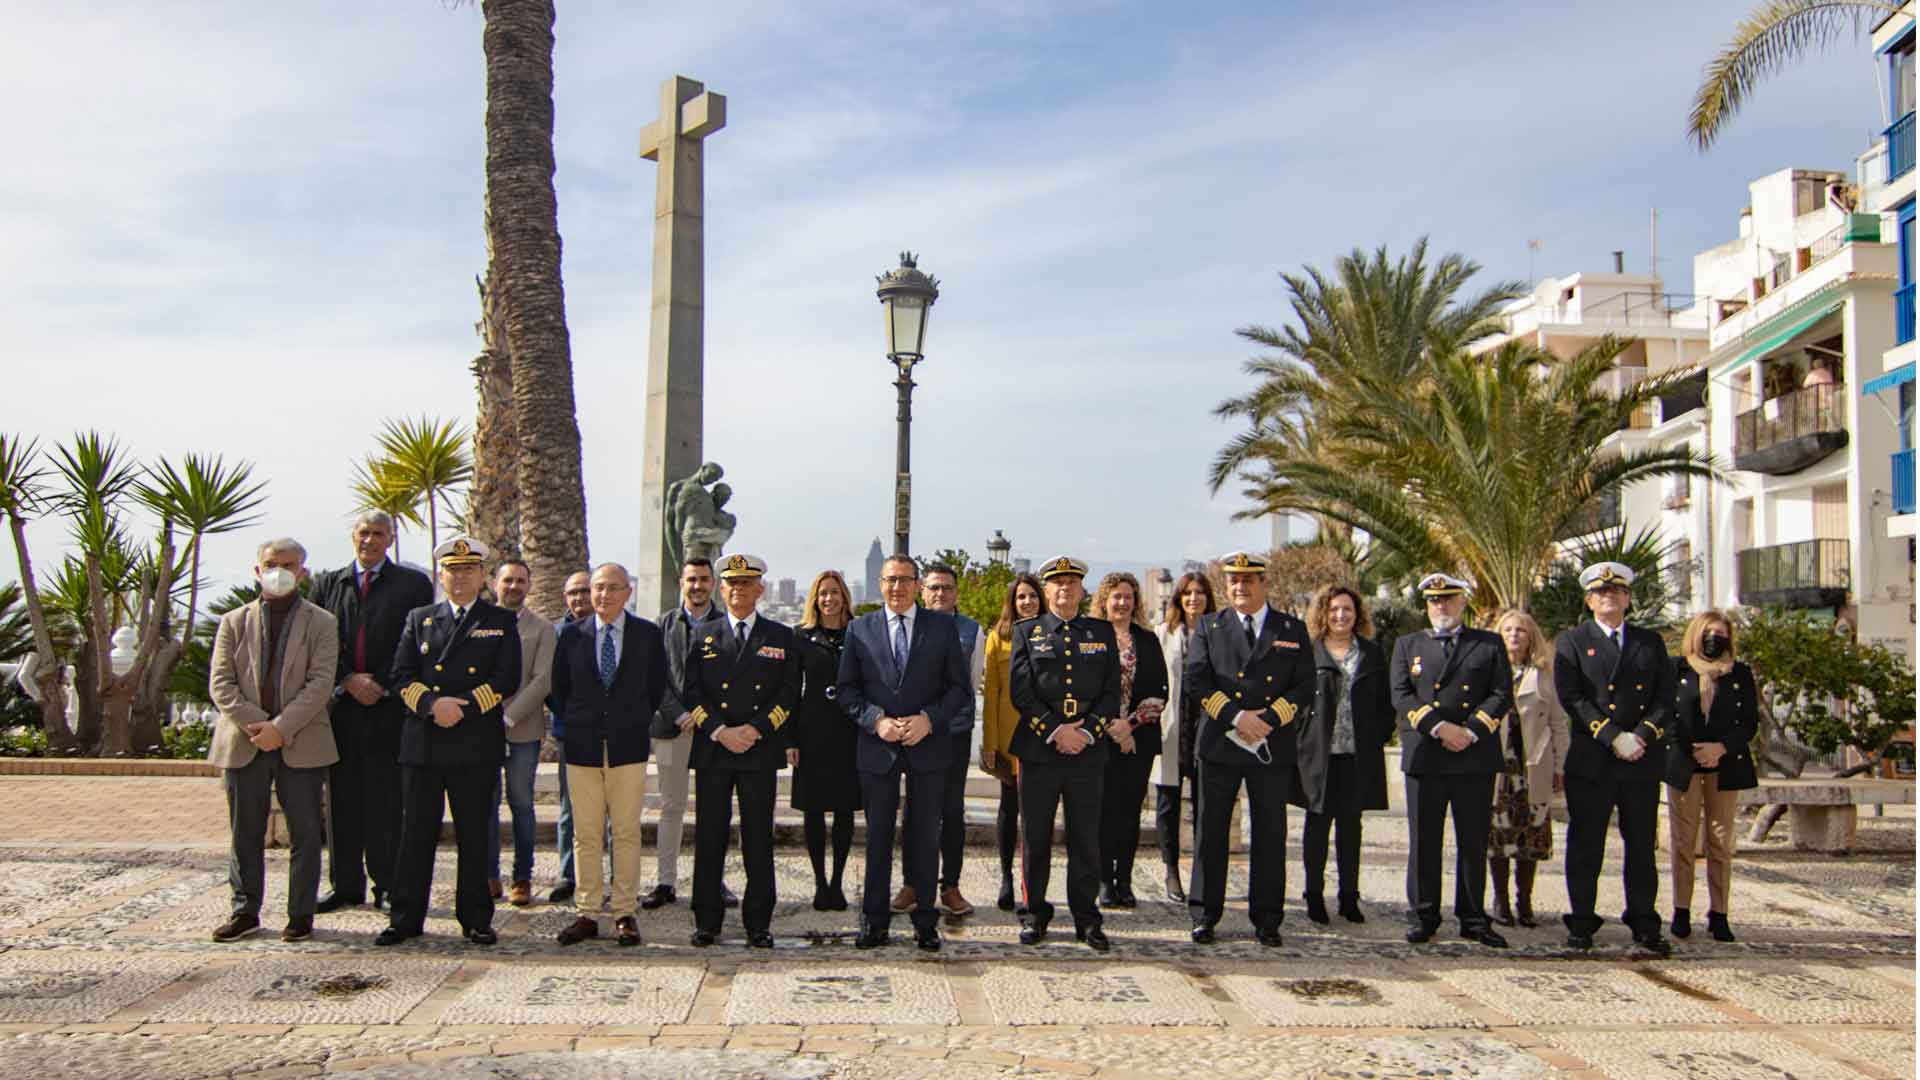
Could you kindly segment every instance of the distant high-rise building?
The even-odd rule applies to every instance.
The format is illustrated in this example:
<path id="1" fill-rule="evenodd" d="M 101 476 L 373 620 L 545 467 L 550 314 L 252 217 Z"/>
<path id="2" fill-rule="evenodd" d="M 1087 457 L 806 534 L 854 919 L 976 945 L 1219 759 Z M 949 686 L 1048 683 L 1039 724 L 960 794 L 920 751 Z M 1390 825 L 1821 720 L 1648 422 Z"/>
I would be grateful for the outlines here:
<path id="1" fill-rule="evenodd" d="M 1014 569 L 1017 574 L 1031 574 L 1031 559 L 1023 557 L 1014 559 L 1012 564 Z"/>
<path id="2" fill-rule="evenodd" d="M 856 606 L 867 602 L 867 595 L 864 581 L 856 579 L 850 583 L 851 602 Z"/>
<path id="3" fill-rule="evenodd" d="M 789 605 L 797 603 L 797 584 L 794 578 L 783 578 L 778 581 L 777 592 L 778 602 Z"/>
<path id="4" fill-rule="evenodd" d="M 880 595 L 880 578 L 886 557 L 883 550 L 880 539 L 876 537 L 873 541 L 866 557 L 865 567 L 866 571 L 865 594 L 870 599 L 878 599 Z"/>

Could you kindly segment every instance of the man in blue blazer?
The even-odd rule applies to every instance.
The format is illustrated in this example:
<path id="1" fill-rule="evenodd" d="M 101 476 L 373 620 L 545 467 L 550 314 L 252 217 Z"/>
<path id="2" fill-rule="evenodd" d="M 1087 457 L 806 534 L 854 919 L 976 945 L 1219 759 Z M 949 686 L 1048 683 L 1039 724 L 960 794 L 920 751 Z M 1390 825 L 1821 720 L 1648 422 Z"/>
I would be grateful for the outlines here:
<path id="1" fill-rule="evenodd" d="M 668 666 L 659 626 L 624 610 L 632 591 L 629 573 L 617 563 L 604 563 L 589 578 L 593 614 L 562 626 L 555 648 L 552 677 L 553 702 L 563 721 L 562 751 L 576 826 L 574 831 L 577 919 L 557 934 L 561 945 L 571 945 L 599 934 L 594 912 L 601 900 L 603 821 L 611 821 L 613 877 L 611 902 L 618 945 L 633 946 L 641 943 L 636 919 L 641 855 L 641 817 L 650 747 L 649 727 L 668 687 Z"/>
<path id="2" fill-rule="evenodd" d="M 918 947 L 931 952 L 940 949 L 935 884 L 946 768 L 956 750 L 954 737 L 970 725 L 971 687 L 953 616 L 915 606 L 919 572 L 911 558 L 898 554 L 883 562 L 881 584 L 884 608 L 858 617 L 850 624 L 835 689 L 837 700 L 859 727 L 857 754 L 867 828 L 866 872 L 858 948 L 885 945 L 888 936 L 895 819 L 902 775 L 907 784 L 906 842 L 916 904 L 911 915 Z"/>

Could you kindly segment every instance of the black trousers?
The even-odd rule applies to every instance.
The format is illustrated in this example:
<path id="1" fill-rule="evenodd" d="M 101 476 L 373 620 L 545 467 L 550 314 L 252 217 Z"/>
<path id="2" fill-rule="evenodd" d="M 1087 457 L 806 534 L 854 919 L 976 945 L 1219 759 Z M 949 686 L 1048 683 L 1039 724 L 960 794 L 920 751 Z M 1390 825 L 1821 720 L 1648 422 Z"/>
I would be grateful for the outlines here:
<path id="1" fill-rule="evenodd" d="M 1195 856 L 1188 889 L 1189 909 L 1194 925 L 1214 926 L 1221 917 L 1225 902 L 1231 820 L 1240 787 L 1245 786 L 1251 811 L 1249 916 L 1256 929 L 1276 928 L 1283 922 L 1286 867 L 1286 819 L 1291 767 L 1261 764 L 1249 754 L 1246 764 L 1226 764 L 1207 759 L 1198 763 L 1198 821 Z"/>
<path id="2" fill-rule="evenodd" d="M 222 770 L 229 811 L 231 842 L 229 873 L 233 914 L 259 916 L 264 892 L 264 851 L 273 794 L 276 788 L 290 836 L 288 919 L 309 921 L 314 917 L 319 879 L 322 841 L 322 796 L 326 767 L 297 768 L 286 765 L 280 751 L 259 751 L 246 766 Z"/>
<path id="3" fill-rule="evenodd" d="M 1064 802 L 1067 857 L 1067 900 L 1077 929 L 1100 926 L 1102 919 L 1097 903 L 1099 883 L 1099 817 L 1105 774 L 1102 764 L 1022 763 L 1019 775 L 1020 813 L 1022 820 L 1022 895 L 1031 925 L 1043 928 L 1049 924 L 1056 908 L 1046 898 L 1050 881 L 1054 823 L 1057 811 Z"/>
<path id="4" fill-rule="evenodd" d="M 1100 868 L 1104 879 L 1119 884 L 1130 884 L 1140 835 L 1141 814 L 1155 758 L 1138 752 L 1131 754 L 1120 753 L 1117 747 L 1109 747 L 1100 814 Z"/>
<path id="5" fill-rule="evenodd" d="M 1304 893 L 1307 897 L 1324 897 L 1324 881 L 1330 831 L 1334 836 L 1338 897 L 1341 901 L 1358 899 L 1358 872 L 1362 830 L 1356 785 L 1354 758 L 1350 753 L 1329 755 L 1326 788 L 1326 813 L 1306 812 L 1302 838 L 1303 858 L 1306 878 Z"/>
<path id="6" fill-rule="evenodd" d="M 1169 785 L 1155 784 L 1156 803 L 1155 816 L 1157 837 L 1162 860 L 1168 867 L 1177 868 L 1180 851 L 1179 819 L 1182 802 L 1182 786 L 1192 786 L 1195 782 L 1191 777 L 1180 783 Z M 1193 795 L 1186 800 L 1189 820 L 1196 826 L 1198 822 L 1197 787 L 1193 787 Z"/>
<path id="7" fill-rule="evenodd" d="M 906 884 L 914 889 L 916 906 L 910 917 L 917 931 L 935 928 L 940 914 L 935 902 L 935 869 L 941 837 L 941 817 L 927 809 L 942 806 L 950 769 L 916 772 L 907 769 L 905 755 L 897 755 L 892 768 L 886 773 L 859 772 L 867 831 L 867 843 L 861 917 L 868 926 L 884 929 L 891 922 L 891 878 L 896 822 L 902 775 L 906 781 L 906 808 L 901 860 Z"/>
<path id="8" fill-rule="evenodd" d="M 487 884 L 497 854 L 489 848 L 488 815 L 497 815 L 497 807 L 492 801 L 492 785 L 497 763 L 435 766 L 401 766 L 402 828 L 391 896 L 390 926 L 416 934 L 422 932 L 431 894 L 436 849 L 445 809 L 451 809 L 456 839 L 456 917 L 463 929 L 491 928 L 494 906 Z"/>
<path id="9" fill-rule="evenodd" d="M 341 760 L 329 767 L 328 840 L 329 882 L 334 894 L 346 900 L 365 901 L 369 878 L 375 888 L 392 893 L 402 817 L 400 768 L 391 736 L 404 720 L 399 700 L 391 698 L 364 707 L 345 695 L 332 707 L 331 720 Z"/>
<path id="10" fill-rule="evenodd" d="M 970 761 L 971 732 L 967 735 L 953 736 L 952 756 L 945 770 L 937 804 L 939 808 L 935 849 L 938 859 L 937 884 L 942 887 L 958 887 L 966 845 L 965 790 Z M 902 876 L 909 885 L 917 878 L 919 852 L 910 842 L 902 848 Z M 907 797 L 907 815 L 913 815 L 915 802 L 914 786 L 910 780 Z"/>
<path id="11" fill-rule="evenodd" d="M 1569 775 L 1564 780 L 1570 818 L 1566 835 L 1566 875 L 1570 911 L 1564 920 L 1570 931 L 1592 933 L 1605 923 L 1595 912 L 1598 881 L 1604 858 L 1606 832 L 1611 814 L 1618 811 L 1618 828 L 1625 847 L 1624 880 L 1626 899 L 1625 923 L 1635 932 L 1657 932 L 1661 920 L 1655 909 L 1658 881 L 1655 859 L 1655 836 L 1660 780 L 1622 779 L 1595 780 Z"/>
<path id="12" fill-rule="evenodd" d="M 1441 920 L 1442 855 L 1446 814 L 1452 810 L 1456 853 L 1454 911 L 1462 932 L 1485 930 L 1489 924 L 1484 907 L 1488 847 L 1495 777 L 1493 773 L 1406 775 L 1407 808 L 1410 842 L 1407 878 L 1408 923 L 1434 929 Z"/>
<path id="13" fill-rule="evenodd" d="M 1011 875 L 1019 842 L 1019 790 L 1017 784 L 1000 783 L 999 799 L 996 817 L 996 835 L 1002 875 Z"/>
<path id="14" fill-rule="evenodd" d="M 710 766 L 694 770 L 696 849 L 691 906 L 696 929 L 719 933 L 724 917 L 723 877 L 732 824 L 733 800 L 739 798 L 742 856 L 747 880 L 741 908 L 742 924 L 749 933 L 769 930 L 776 897 L 773 844 L 773 819 L 778 775 L 775 770 L 737 770 Z"/>

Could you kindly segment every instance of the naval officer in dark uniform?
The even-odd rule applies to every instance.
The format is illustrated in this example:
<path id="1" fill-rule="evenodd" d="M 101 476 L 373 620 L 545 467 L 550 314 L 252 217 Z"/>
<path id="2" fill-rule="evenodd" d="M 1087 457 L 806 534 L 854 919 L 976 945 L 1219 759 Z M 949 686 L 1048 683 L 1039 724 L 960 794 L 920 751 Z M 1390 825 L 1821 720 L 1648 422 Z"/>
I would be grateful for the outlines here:
<path id="1" fill-rule="evenodd" d="M 521 677 L 521 643 L 515 614 L 480 598 L 487 548 L 461 535 L 434 550 L 445 600 L 409 612 L 392 667 L 405 715 L 400 741 L 402 820 L 389 926 L 376 937 L 376 945 L 396 945 L 423 932 L 444 805 L 451 807 L 457 843 L 456 915 L 468 942 L 490 946 L 497 940 L 492 924 L 494 905 L 487 883 L 498 853 L 489 850 L 488 816 L 498 814 L 492 791 L 505 751 L 504 701 L 518 689 Z"/>
<path id="2" fill-rule="evenodd" d="M 1315 691 L 1315 658 L 1304 622 L 1267 605 L 1266 558 L 1236 551 L 1222 558 L 1228 606 L 1201 619 L 1189 644 L 1184 673 L 1184 691 L 1204 712 L 1196 737 L 1198 812 L 1196 851 L 1188 893 L 1194 943 L 1211 944 L 1225 904 L 1229 834 L 1235 802 L 1244 783 L 1251 813 L 1249 914 L 1259 943 L 1278 948 L 1284 909 L 1286 862 L 1286 815 L 1296 757 L 1296 718 L 1310 708 Z"/>
<path id="3" fill-rule="evenodd" d="M 719 573 L 723 612 L 691 628 L 680 698 L 693 723 L 690 763 L 694 773 L 696 853 L 691 905 L 695 924 L 692 944 L 705 947 L 717 942 L 725 909 L 722 880 L 736 795 L 741 811 L 741 846 L 747 881 L 740 909 L 749 947 L 772 948 L 770 923 L 775 902 L 773 820 L 778 770 L 785 766 L 794 731 L 787 727 L 799 702 L 802 670 L 797 638 L 792 628 L 757 614 L 767 564 L 751 555 L 735 554 L 720 560 Z"/>
<path id="4" fill-rule="evenodd" d="M 1390 666 L 1391 697 L 1400 730 L 1409 828 L 1407 941 L 1418 944 L 1430 940 L 1441 922 L 1442 853 L 1447 812 L 1452 809 L 1456 852 L 1454 911 L 1462 937 L 1495 948 L 1506 948 L 1506 939 L 1493 929 L 1483 906 L 1495 779 L 1504 762 L 1498 736 L 1501 720 L 1512 708 L 1512 674 L 1504 646 L 1497 634 L 1463 625 L 1469 582 L 1443 573 L 1432 573 L 1417 585 L 1426 603 L 1429 627 L 1401 636 L 1395 643 Z"/>
<path id="5" fill-rule="evenodd" d="M 1675 674 L 1660 634 L 1626 623 L 1634 572 L 1622 563 L 1598 562 L 1579 575 L 1592 619 L 1562 633 L 1555 646 L 1554 687 L 1571 723 L 1571 740 L 1565 768 L 1569 819 L 1566 841 L 1566 874 L 1570 912 L 1565 916 L 1569 948 L 1589 949 L 1603 920 L 1594 913 L 1609 818 L 1617 808 L 1624 847 L 1625 920 L 1635 943 L 1661 956 L 1670 952 L 1656 909 L 1655 829 L 1660 787 L 1666 761 L 1666 742 L 1676 697 Z"/>
<path id="6" fill-rule="evenodd" d="M 1097 902 L 1099 884 L 1099 820 L 1108 743 L 1107 727 L 1119 713 L 1120 677 L 1118 649 L 1111 623 L 1080 614 L 1087 565 L 1063 555 L 1039 568 L 1046 608 L 1038 617 L 1015 624 L 1009 668 L 1010 698 L 1019 714 L 1009 750 L 1020 762 L 1019 788 L 1022 841 L 1022 884 L 1026 915 L 1019 941 L 1030 946 L 1043 940 L 1055 908 L 1047 899 L 1055 815 L 1064 800 L 1067 853 L 1067 895 L 1078 938 L 1099 952 L 1109 948 Z"/>

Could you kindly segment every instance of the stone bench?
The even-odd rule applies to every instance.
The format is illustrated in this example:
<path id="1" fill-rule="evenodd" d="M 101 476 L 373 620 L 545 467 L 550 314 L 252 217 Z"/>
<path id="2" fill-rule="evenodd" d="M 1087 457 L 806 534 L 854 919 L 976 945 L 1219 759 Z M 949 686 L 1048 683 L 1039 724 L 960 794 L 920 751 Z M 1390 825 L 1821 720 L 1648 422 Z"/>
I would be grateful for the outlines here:
<path id="1" fill-rule="evenodd" d="M 1853 848 L 1857 831 L 1858 809 L 1861 805 L 1915 804 L 1915 785 L 1914 781 L 1871 778 L 1828 778 L 1790 779 L 1764 778 L 1757 787 L 1739 792 L 1739 806 L 1782 804 L 1788 806 L 1791 842 L 1799 850 L 1844 854 Z"/>

